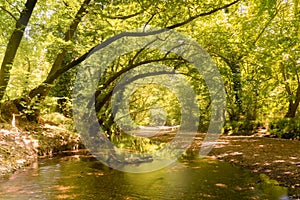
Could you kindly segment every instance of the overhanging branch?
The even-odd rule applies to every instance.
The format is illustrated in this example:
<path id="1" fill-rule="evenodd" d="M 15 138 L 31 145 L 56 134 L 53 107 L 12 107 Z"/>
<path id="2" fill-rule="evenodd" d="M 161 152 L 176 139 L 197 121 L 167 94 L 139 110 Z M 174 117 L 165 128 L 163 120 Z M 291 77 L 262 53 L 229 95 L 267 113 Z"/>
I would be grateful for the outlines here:
<path id="1" fill-rule="evenodd" d="M 61 68 L 51 75 L 47 77 L 47 78 L 44 82 L 44 84 L 50 84 L 58 77 L 63 73 L 78 65 L 91 55 L 92 53 L 96 51 L 104 48 L 112 43 L 117 40 L 126 37 L 142 37 L 159 34 L 179 27 L 185 25 L 194 20 L 200 17 L 202 17 L 207 16 L 236 4 L 242 0 L 237 0 L 230 3 L 220 7 L 214 9 L 208 12 L 198 14 L 198 15 L 193 16 L 188 19 L 184 21 L 158 30 L 146 32 L 124 32 L 120 34 L 114 36 L 108 39 L 99 45 L 93 47 L 87 52 L 78 58 L 63 66 Z"/>

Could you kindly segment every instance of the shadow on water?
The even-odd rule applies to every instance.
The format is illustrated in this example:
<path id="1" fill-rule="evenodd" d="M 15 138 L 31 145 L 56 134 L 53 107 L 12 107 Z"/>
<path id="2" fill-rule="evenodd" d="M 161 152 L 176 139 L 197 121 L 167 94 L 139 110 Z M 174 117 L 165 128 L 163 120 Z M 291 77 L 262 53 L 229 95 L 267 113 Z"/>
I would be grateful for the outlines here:
<path id="1" fill-rule="evenodd" d="M 146 199 L 152 200 L 183 199 L 268 199 L 272 200 L 283 199 L 287 192 L 286 188 L 259 183 L 258 177 L 254 177 L 251 173 L 232 166 L 226 163 L 222 163 L 215 160 L 201 159 L 194 159 L 192 160 L 184 159 L 168 167 L 158 171 L 140 174 L 131 174 L 118 171 L 108 168 L 89 156 L 81 155 L 74 155 L 60 158 L 40 160 L 36 166 L 14 175 L 8 180 L 3 180 L 0 184 L 0 199 L 10 200 L 43 199 L 51 200 L 54 199 L 104 199 L 102 200 L 114 199 L 135 200 Z"/>

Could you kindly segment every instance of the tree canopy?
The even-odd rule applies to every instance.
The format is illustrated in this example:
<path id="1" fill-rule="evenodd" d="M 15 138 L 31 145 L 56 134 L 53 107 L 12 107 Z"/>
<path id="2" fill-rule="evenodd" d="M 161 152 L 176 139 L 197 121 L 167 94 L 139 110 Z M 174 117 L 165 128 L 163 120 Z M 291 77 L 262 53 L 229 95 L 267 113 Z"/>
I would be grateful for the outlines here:
<path id="1" fill-rule="evenodd" d="M 116 36 L 127 36 L 139 29 L 141 34 L 146 34 L 149 27 L 158 30 L 173 29 L 195 40 L 209 53 L 219 70 L 224 81 L 227 97 L 227 106 L 226 119 L 230 122 L 241 121 L 266 123 L 274 119 L 289 118 L 297 118 L 300 100 L 299 57 L 300 32 L 299 27 L 300 13 L 298 0 L 257 0 L 245 1 L 241 0 L 223 1 L 212 0 L 203 2 L 195 0 L 177 1 L 133 0 L 83 0 L 79 1 L 63 0 L 59 1 L 53 0 L 48 1 L 20 0 L 15 1 L 3 0 L 0 5 L 1 30 L 0 41 L 1 46 L 0 51 L 1 68 L 0 75 L 0 97 L 2 104 L 1 113 L 8 111 L 6 102 L 13 101 L 18 112 L 25 113 L 29 119 L 37 119 L 46 97 L 56 97 L 58 106 L 65 108 L 58 110 L 70 116 L 66 110 L 67 102 L 71 97 L 75 76 L 82 63 L 99 44 L 106 45 Z M 123 55 L 112 63 L 100 80 L 96 92 L 96 109 L 102 127 L 110 132 L 118 131 L 118 127 L 113 128 L 114 120 L 113 111 L 110 102 L 116 84 L 126 72 L 136 67 L 150 63 L 158 63 L 167 65 L 185 76 L 195 91 L 200 112 L 199 130 L 205 130 L 209 122 L 211 104 L 209 92 L 201 75 L 193 71 L 191 67 L 184 59 L 172 54 L 167 55 L 147 47 L 143 49 Z M 180 124 L 177 99 L 165 88 L 157 87 L 153 83 L 136 90 L 130 100 L 130 116 L 141 125 L 151 124 L 150 116 L 161 112 L 159 107 L 164 107 L 166 113 L 156 115 L 158 121 L 159 115 L 165 116 L 164 123 L 172 125 Z"/>

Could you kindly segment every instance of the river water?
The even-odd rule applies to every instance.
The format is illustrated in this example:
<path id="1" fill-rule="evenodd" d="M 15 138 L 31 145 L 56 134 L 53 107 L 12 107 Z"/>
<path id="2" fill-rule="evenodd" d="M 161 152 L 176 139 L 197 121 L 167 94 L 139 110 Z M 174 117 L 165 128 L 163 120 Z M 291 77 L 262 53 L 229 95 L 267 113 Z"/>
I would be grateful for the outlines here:
<path id="1" fill-rule="evenodd" d="M 202 159 L 184 160 L 158 171 L 139 174 L 134 174 L 122 172 L 108 168 L 90 156 L 84 155 L 73 155 L 50 159 L 42 159 L 35 165 L 13 175 L 7 180 L 0 181 L 0 200 L 27 200 L 31 199 L 46 200 L 66 199 L 85 200 L 107 200 L 111 199 L 115 200 L 148 200 L 215 199 L 228 199 L 232 200 L 253 199 L 268 199 L 272 200 L 281 199 L 289 199 L 286 197 L 286 188 L 265 184 L 260 181 L 249 172 L 215 160 Z"/>

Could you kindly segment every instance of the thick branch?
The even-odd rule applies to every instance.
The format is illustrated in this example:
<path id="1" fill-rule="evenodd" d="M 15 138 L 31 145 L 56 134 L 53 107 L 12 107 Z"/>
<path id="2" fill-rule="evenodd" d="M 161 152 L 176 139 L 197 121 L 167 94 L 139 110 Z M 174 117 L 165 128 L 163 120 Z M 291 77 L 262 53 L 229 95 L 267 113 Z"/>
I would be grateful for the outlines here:
<path id="1" fill-rule="evenodd" d="M 241 1 L 242 0 L 237 0 L 225 5 L 218 8 L 216 8 L 208 12 L 198 14 L 182 22 L 169 26 L 165 28 L 153 31 L 145 32 L 124 32 L 120 34 L 114 36 L 108 39 L 99 45 L 93 47 L 87 52 L 78 58 L 65 65 L 63 65 L 58 69 L 52 73 L 50 73 L 45 81 L 39 87 L 34 89 L 34 90 L 30 96 L 32 98 L 36 95 L 37 95 L 38 88 L 43 87 L 48 84 L 52 84 L 54 80 L 58 78 L 60 75 L 81 63 L 82 62 L 86 59 L 93 53 L 96 51 L 104 48 L 112 43 L 117 40 L 126 37 L 142 37 L 159 34 L 179 27 L 189 23 L 190 22 L 200 17 L 202 17 L 210 15 L 221 10 L 229 7 Z"/>
<path id="2" fill-rule="evenodd" d="M 202 13 L 191 18 L 185 21 L 156 31 L 144 32 L 124 32 L 108 39 L 99 45 L 92 48 L 86 53 L 84 54 L 80 57 L 76 59 L 62 67 L 62 69 L 57 71 L 58 72 L 51 77 L 49 77 L 49 80 L 56 79 L 55 77 L 59 75 L 61 73 L 63 73 L 76 66 L 85 60 L 88 56 L 94 52 L 107 46 L 115 41 L 124 37 L 140 37 L 153 35 L 168 31 L 169 30 L 182 26 L 194 20 L 194 19 L 212 14 L 218 11 L 231 6 L 239 2 L 241 0 L 237 0 L 229 4 L 223 6 L 219 8 L 214 9 L 210 12 Z"/>

